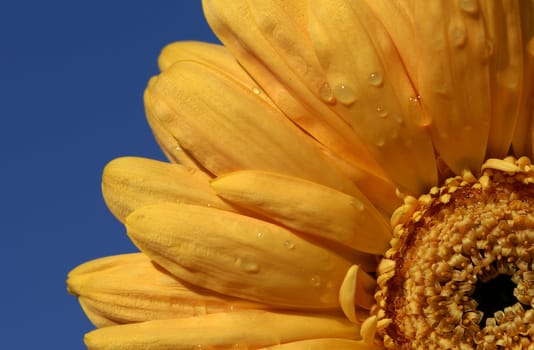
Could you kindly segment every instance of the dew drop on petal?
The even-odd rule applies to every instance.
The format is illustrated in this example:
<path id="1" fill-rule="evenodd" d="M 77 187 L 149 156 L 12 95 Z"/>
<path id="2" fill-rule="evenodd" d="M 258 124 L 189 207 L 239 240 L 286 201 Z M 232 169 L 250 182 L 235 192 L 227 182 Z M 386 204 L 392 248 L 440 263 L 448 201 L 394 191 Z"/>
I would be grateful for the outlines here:
<path id="1" fill-rule="evenodd" d="M 262 238 L 263 237 L 263 233 L 261 232 L 257 232 L 256 235 L 258 238 Z"/>
<path id="2" fill-rule="evenodd" d="M 484 46 L 483 47 L 482 58 L 484 61 L 487 60 L 493 55 L 494 51 L 494 44 L 492 40 L 488 39 L 487 39 Z"/>
<path id="3" fill-rule="evenodd" d="M 386 110 L 381 107 L 377 107 L 376 110 L 379 117 L 383 118 L 387 117 L 388 113 Z"/>
<path id="4" fill-rule="evenodd" d="M 398 129 L 393 129 L 390 136 L 391 139 L 394 140 L 398 139 L 399 135 L 399 133 Z"/>
<path id="5" fill-rule="evenodd" d="M 249 349 L 248 345 L 241 343 L 237 343 L 233 345 L 232 350 L 247 350 Z"/>
<path id="6" fill-rule="evenodd" d="M 382 73 L 378 72 L 371 72 L 368 77 L 368 81 L 371 85 L 375 87 L 379 87 L 382 86 L 383 82 L 383 77 Z"/>
<path id="7" fill-rule="evenodd" d="M 380 137 L 376 140 L 375 145 L 378 147 L 383 147 L 385 144 L 385 142 L 384 138 Z"/>
<path id="8" fill-rule="evenodd" d="M 314 275 L 310 280 L 313 287 L 319 287 L 321 284 L 321 280 L 320 276 L 316 275 Z"/>
<path id="9" fill-rule="evenodd" d="M 356 98 L 352 89 L 348 86 L 344 84 L 337 84 L 334 88 L 333 93 L 334 97 L 341 103 L 347 106 L 348 106 L 355 102 Z"/>
<path id="10" fill-rule="evenodd" d="M 513 89 L 518 87 L 520 82 L 520 75 L 517 69 L 509 68 L 502 71 L 497 72 L 497 82 L 504 87 L 509 89 Z"/>
<path id="11" fill-rule="evenodd" d="M 258 87 L 255 86 L 251 88 L 252 92 L 257 95 L 258 95 L 262 92 L 261 91 Z"/>
<path id="12" fill-rule="evenodd" d="M 355 198 L 353 198 L 350 203 L 355 209 L 359 211 L 363 211 L 364 209 L 364 204 L 359 200 Z"/>
<path id="13" fill-rule="evenodd" d="M 213 346 L 209 345 L 197 344 L 194 348 L 194 350 L 214 350 L 215 348 Z"/>
<path id="14" fill-rule="evenodd" d="M 326 82 L 320 86 L 318 93 L 319 93 L 319 97 L 325 102 L 330 103 L 334 102 L 334 98 L 331 86 Z"/>
<path id="15" fill-rule="evenodd" d="M 410 104 L 417 105 L 415 104 L 419 104 L 421 97 L 422 96 L 418 95 L 416 96 L 410 96 L 409 99 Z"/>
<path id="16" fill-rule="evenodd" d="M 458 48 L 463 47 L 466 42 L 466 37 L 467 39 L 466 33 L 464 28 L 457 26 L 453 26 L 450 28 L 449 35 L 450 39 L 453 45 Z"/>
<path id="17" fill-rule="evenodd" d="M 259 272 L 260 268 L 260 266 L 256 261 L 249 259 L 243 259 L 241 264 L 241 268 L 245 271 L 251 273 L 255 273 Z"/>
<path id="18" fill-rule="evenodd" d="M 471 15 L 475 15 L 478 13 L 479 9 L 478 4 L 476 0 L 458 0 L 459 6 L 462 10 Z"/>
<path id="19" fill-rule="evenodd" d="M 293 250 L 295 247 L 295 243 L 291 240 L 288 240 L 284 241 L 284 247 L 289 250 Z"/>
<path id="20" fill-rule="evenodd" d="M 401 125 L 405 122 L 404 121 L 401 115 L 399 114 L 394 114 L 392 119 L 398 123 L 400 125 Z"/>

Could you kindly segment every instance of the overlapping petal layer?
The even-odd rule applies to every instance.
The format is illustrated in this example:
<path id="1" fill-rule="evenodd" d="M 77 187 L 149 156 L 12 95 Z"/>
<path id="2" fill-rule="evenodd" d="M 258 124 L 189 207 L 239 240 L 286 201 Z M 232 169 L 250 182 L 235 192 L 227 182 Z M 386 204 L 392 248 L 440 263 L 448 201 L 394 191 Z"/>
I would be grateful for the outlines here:
<path id="1" fill-rule="evenodd" d="M 374 254 L 380 254 L 388 247 L 391 236 L 389 225 L 382 215 L 375 209 L 368 199 L 362 196 L 355 197 L 315 183 L 279 174 L 256 171 L 242 171 L 228 174 L 211 182 L 211 185 L 219 196 L 231 202 L 245 207 L 277 222 L 295 230 L 337 242 L 359 251 Z"/>
<path id="2" fill-rule="evenodd" d="M 132 350 L 143 349 L 166 350 L 217 349 L 237 349 L 241 348 L 256 349 L 274 344 L 287 343 L 301 340 L 319 338 L 333 338 L 358 339 L 359 327 L 340 317 L 310 314 L 278 313 L 263 311 L 241 311 L 229 313 L 220 313 L 174 320 L 159 320 L 102 328 L 91 332 L 86 335 L 85 341 L 90 349 L 103 350 L 127 349 Z"/>
<path id="3" fill-rule="evenodd" d="M 174 275 L 193 284 L 202 286 L 222 293 L 273 305 L 296 308 L 319 309 L 338 307 L 338 291 L 346 272 L 356 257 L 329 250 L 311 242 L 281 227 L 256 219 L 220 210 L 196 206 L 165 203 L 140 208 L 128 216 L 126 224 L 130 238 L 152 259 Z M 372 258 L 360 262 L 365 271 L 374 271 L 374 264 Z"/>
<path id="4" fill-rule="evenodd" d="M 368 315 L 372 308 L 377 259 L 388 247 L 392 231 L 386 220 L 404 200 L 405 205 L 393 214 L 392 223 L 412 212 L 403 212 L 415 198 L 451 174 L 477 173 L 485 158 L 533 154 L 534 32 L 534 6 L 531 1 L 463 1 L 313 0 L 277 1 L 245 0 L 225 1 L 203 0 L 207 20 L 225 46 L 194 42 L 173 43 L 164 49 L 159 59 L 161 74 L 151 80 L 145 93 L 146 116 L 158 143 L 172 164 L 130 157 L 114 160 L 104 170 L 102 188 L 110 212 L 126 225 L 128 234 L 143 253 L 106 258 L 80 266 L 69 275 L 69 290 L 76 295 L 92 322 L 103 328 L 87 334 L 86 343 L 90 349 L 382 349 L 375 335 L 378 317 Z"/>
<path id="5" fill-rule="evenodd" d="M 208 184 L 210 177 L 201 171 L 178 164 L 172 164 L 136 157 L 125 157 L 115 159 L 105 167 L 102 178 L 102 191 L 109 210 L 123 223 L 126 217 L 136 209 L 147 205 L 168 202 L 202 205 L 232 211 L 232 207 L 215 194 Z"/>
<path id="6" fill-rule="evenodd" d="M 81 265 L 69 273 L 68 283 L 70 292 L 77 295 L 80 303 L 91 321 L 98 327 L 102 327 L 120 324 L 141 322 L 153 320 L 191 317 L 199 315 L 222 312 L 229 312 L 244 309 L 264 309 L 268 306 L 219 294 L 207 289 L 200 288 L 179 280 L 152 262 L 145 254 L 134 253 L 97 259 Z"/>
<path id="7" fill-rule="evenodd" d="M 217 54 L 218 59 L 222 62 L 216 67 L 202 61 L 180 61 L 176 62 L 151 81 L 145 95 L 145 101 L 148 114 L 160 121 L 186 151 L 207 170 L 214 174 L 246 169 L 259 169 L 284 173 L 316 181 L 339 189 L 348 193 L 359 193 L 357 187 L 341 174 L 326 157 L 322 148 L 311 140 L 287 119 L 269 99 L 265 97 L 256 83 L 237 66 L 231 56 Z M 222 68 L 232 64 L 236 67 L 230 72 Z M 218 93 L 225 90 L 224 96 Z"/>

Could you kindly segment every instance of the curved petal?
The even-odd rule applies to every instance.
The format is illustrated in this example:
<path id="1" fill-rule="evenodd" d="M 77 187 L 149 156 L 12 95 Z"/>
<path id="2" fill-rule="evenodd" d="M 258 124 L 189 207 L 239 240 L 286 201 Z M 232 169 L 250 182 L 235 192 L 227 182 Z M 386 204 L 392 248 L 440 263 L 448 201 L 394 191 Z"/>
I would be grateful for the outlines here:
<path id="1" fill-rule="evenodd" d="M 375 301 L 373 295 L 376 288 L 376 280 L 371 276 L 360 269 L 358 265 L 353 265 L 347 272 L 343 282 L 339 291 L 339 302 L 344 313 L 349 320 L 355 323 L 361 323 L 362 321 L 357 313 L 357 308 L 361 309 L 370 310 L 375 305 Z M 366 319 L 368 316 L 368 312 L 367 312 Z"/>
<path id="2" fill-rule="evenodd" d="M 417 87 L 417 67 L 420 63 L 419 58 L 415 49 L 416 45 L 414 38 L 413 1 L 370 0 L 365 0 L 367 6 L 373 11 L 373 15 L 383 26 L 391 38 L 395 47 L 399 54 L 405 67 L 409 77 L 413 84 Z"/>
<path id="3" fill-rule="evenodd" d="M 523 52 L 524 46 L 522 42 L 520 13 L 519 2 L 505 0 L 481 1 L 481 10 L 485 20 L 488 33 L 488 40 L 493 44 L 493 53 L 490 58 L 490 64 L 489 69 L 491 89 L 491 115 L 490 130 L 486 154 L 486 158 L 502 158 L 508 155 L 516 123 L 520 110 L 520 105 L 523 89 Z"/>
<path id="4" fill-rule="evenodd" d="M 532 149 L 532 134 L 534 125 L 531 122 L 534 117 L 534 106 L 533 102 L 534 98 L 534 4 L 530 1 L 520 1 L 520 8 L 522 32 L 523 49 L 524 54 L 523 59 L 524 63 L 523 86 L 523 92 L 520 107 L 519 115 L 512 142 L 515 156 L 521 156 L 525 155 L 531 157 L 534 153 Z"/>
<path id="5" fill-rule="evenodd" d="M 345 257 L 302 238 L 281 227 L 260 220 L 221 210 L 196 206 L 165 203 L 141 208 L 132 213 L 126 220 L 128 234 L 134 243 L 153 260 L 177 277 L 191 283 L 229 295 L 273 305 L 295 308 L 324 309 L 339 307 L 337 294 L 346 272 L 353 263 L 366 265 L 364 269 L 370 269 L 369 263 L 352 261 Z"/>
<path id="6" fill-rule="evenodd" d="M 277 345 L 259 349 L 260 350 L 330 350 L 379 350 L 384 349 L 382 346 L 366 343 L 360 340 L 354 340 L 334 338 L 324 338 L 320 339 L 315 339 L 305 340 Z"/>
<path id="7" fill-rule="evenodd" d="M 391 236 L 391 230 L 388 223 L 364 196 L 354 197 L 325 186 L 301 179 L 273 173 L 254 171 L 239 171 L 217 178 L 211 183 L 217 194 L 230 202 L 254 211 L 288 227 L 304 233 L 332 240 L 362 252 L 374 254 L 381 254 L 387 250 Z"/>
<path id="8" fill-rule="evenodd" d="M 230 56 L 218 55 L 222 67 L 229 65 L 231 59 L 236 68 L 230 74 L 202 61 L 180 61 L 173 64 L 150 82 L 145 95 L 145 103 L 150 114 L 156 117 L 190 155 L 210 172 L 217 174 L 246 169 L 259 169 L 285 173 L 305 178 L 338 188 L 348 193 L 355 193 L 359 190 L 332 165 L 325 157 L 322 149 L 286 118 L 272 103 L 257 86 L 255 82 L 239 68 Z"/>
<path id="9" fill-rule="evenodd" d="M 179 164 L 171 164 L 148 159 L 133 157 L 124 157 L 113 160 L 105 167 L 102 178 L 102 189 L 105 201 L 110 211 L 122 222 L 132 212 L 138 208 L 147 205 L 165 202 L 183 203 L 200 205 L 233 211 L 232 207 L 218 197 L 208 183 L 211 178 L 199 170 L 188 168 Z"/>
<path id="10" fill-rule="evenodd" d="M 145 112 L 147 120 L 156 141 L 160 147 L 160 148 L 170 162 L 181 164 L 190 168 L 206 170 L 191 157 L 179 144 L 173 135 L 166 129 L 161 121 L 147 108 L 146 108 Z M 147 94 L 145 90 L 145 99 L 147 99 Z"/>
<path id="11" fill-rule="evenodd" d="M 491 118 L 491 96 L 489 71 L 491 51 L 491 45 L 484 27 L 485 23 L 476 2 L 439 0 L 433 1 L 415 1 L 414 9 L 415 31 L 420 61 L 428 63 L 419 65 L 418 87 L 424 112 L 432 119 L 431 130 L 433 141 L 437 151 L 445 162 L 457 175 L 468 169 L 477 173 L 485 157 Z"/>
<path id="12" fill-rule="evenodd" d="M 240 311 L 231 313 L 220 313 L 175 320 L 160 320 L 102 328 L 88 333 L 85 338 L 85 342 L 89 350 L 172 350 L 248 348 L 252 349 L 289 342 L 307 339 L 331 337 L 336 338 L 356 339 L 360 328 L 341 318 L 325 315 L 277 313 L 262 311 Z"/>
<path id="13" fill-rule="evenodd" d="M 203 4 L 206 17 L 210 25 L 216 34 L 242 65 L 254 78 L 283 112 L 298 125 L 336 155 L 361 171 L 368 173 L 372 177 L 386 178 L 384 172 L 359 138 L 345 121 L 336 114 L 331 87 L 328 83 L 324 72 L 315 54 L 307 32 L 307 1 L 279 1 L 239 0 L 228 2 L 204 0 Z"/>
<path id="14" fill-rule="evenodd" d="M 235 311 L 243 309 L 266 309 L 265 305 L 226 296 L 185 283 L 175 278 L 158 266 L 152 263 L 144 254 L 137 253 L 106 257 L 97 259 L 81 265 L 70 272 L 67 281 L 69 292 L 78 296 L 79 301 L 88 317 L 95 326 L 99 327 L 161 319 L 183 318 L 213 313 Z"/>
<path id="15" fill-rule="evenodd" d="M 320 61 L 324 68 L 335 98 L 343 106 L 342 115 L 358 134 L 375 157 L 402 191 L 418 194 L 423 192 L 437 183 L 437 171 L 431 139 L 427 131 L 429 122 L 420 108 L 415 90 L 398 53 L 389 35 L 379 20 L 364 2 L 353 2 L 342 0 L 324 2 L 319 0 L 310 2 L 310 35 Z"/>

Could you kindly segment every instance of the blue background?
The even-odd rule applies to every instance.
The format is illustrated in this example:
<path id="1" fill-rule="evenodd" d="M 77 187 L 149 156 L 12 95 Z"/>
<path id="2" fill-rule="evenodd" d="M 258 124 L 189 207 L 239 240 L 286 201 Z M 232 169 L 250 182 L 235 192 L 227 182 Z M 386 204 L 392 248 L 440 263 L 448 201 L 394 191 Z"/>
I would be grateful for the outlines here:
<path id="1" fill-rule="evenodd" d="M 144 118 L 142 94 L 149 77 L 157 73 L 157 56 L 164 44 L 179 40 L 216 41 L 203 17 L 200 1 L 114 1 L 34 0 L 5 2 L 0 7 L 0 152 L 2 163 L 0 167 L 0 227 L 1 239 L 0 270 L 0 349 L 85 349 L 82 340 L 83 334 L 93 328 L 81 311 L 76 299 L 67 293 L 64 281 L 69 270 L 81 263 L 97 257 L 133 251 L 134 247 L 127 239 L 124 228 L 108 212 L 101 196 L 100 183 L 101 172 L 106 163 L 115 157 L 131 155 L 163 159 Z"/>

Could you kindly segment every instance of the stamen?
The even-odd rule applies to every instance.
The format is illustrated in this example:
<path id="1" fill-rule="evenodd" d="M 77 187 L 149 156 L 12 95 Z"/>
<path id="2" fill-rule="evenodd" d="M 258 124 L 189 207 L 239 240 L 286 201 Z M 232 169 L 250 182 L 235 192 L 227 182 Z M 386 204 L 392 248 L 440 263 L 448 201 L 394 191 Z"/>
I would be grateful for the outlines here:
<path id="1" fill-rule="evenodd" d="M 436 189 L 414 201 L 406 201 L 395 217 L 394 237 L 392 245 L 378 271 L 378 290 L 376 294 L 377 333 L 383 337 L 386 348 L 405 349 L 436 349 L 469 348 L 479 349 L 520 348 L 534 339 L 534 313 L 531 308 L 534 304 L 534 211 L 534 188 L 532 167 L 528 158 L 492 160 L 483 165 L 483 174 L 478 180 L 470 173 L 447 179 L 443 187 Z"/>

